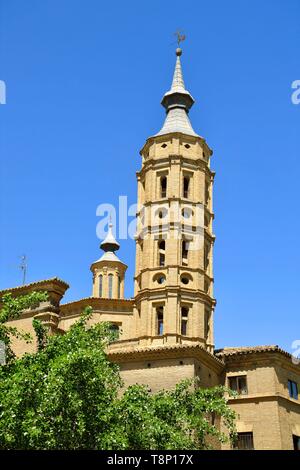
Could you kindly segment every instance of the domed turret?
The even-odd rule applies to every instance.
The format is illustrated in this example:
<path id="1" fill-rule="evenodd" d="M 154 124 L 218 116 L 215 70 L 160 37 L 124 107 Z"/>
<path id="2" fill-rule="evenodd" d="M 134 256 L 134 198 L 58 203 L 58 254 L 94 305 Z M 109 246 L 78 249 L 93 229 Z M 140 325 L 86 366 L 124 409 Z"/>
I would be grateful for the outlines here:
<path id="1" fill-rule="evenodd" d="M 93 274 L 93 297 L 111 298 L 124 298 L 124 289 L 125 273 L 128 267 L 116 256 L 115 252 L 121 247 L 113 235 L 112 226 L 110 222 L 107 235 L 100 245 L 100 247 L 104 252 L 100 259 L 94 262 L 91 266 L 91 270 Z"/>

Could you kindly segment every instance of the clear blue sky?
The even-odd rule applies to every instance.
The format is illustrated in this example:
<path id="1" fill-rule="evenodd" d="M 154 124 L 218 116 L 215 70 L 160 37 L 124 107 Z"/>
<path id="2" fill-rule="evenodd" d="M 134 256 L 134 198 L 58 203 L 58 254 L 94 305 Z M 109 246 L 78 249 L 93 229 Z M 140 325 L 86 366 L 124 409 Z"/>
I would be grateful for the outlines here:
<path id="1" fill-rule="evenodd" d="M 92 282 L 89 266 L 100 254 L 96 232 L 96 206 L 103 202 L 117 203 L 119 195 L 128 195 L 129 204 L 136 201 L 136 171 L 141 167 L 139 152 L 146 138 L 159 130 L 164 118 L 164 111 L 160 104 L 161 97 L 170 85 L 175 60 L 173 32 L 180 27 L 187 34 L 182 60 L 186 85 L 196 100 L 190 116 L 195 130 L 204 136 L 214 151 L 212 167 L 216 172 L 214 193 L 215 225 L 215 295 L 218 301 L 215 318 L 216 346 L 235 345 L 278 344 L 290 351 L 292 340 L 300 339 L 299 308 L 300 223 L 299 219 L 300 143 L 299 135 L 300 107 L 291 103 L 291 83 L 299 78 L 300 0 L 157 1 L 37 0 L 0 0 L 1 80 L 5 80 L 7 88 L 7 105 L 0 105 L 1 133 L 1 258 L 0 289 L 20 284 L 19 256 L 26 252 L 29 262 L 27 282 L 57 276 L 71 284 L 65 300 L 69 301 L 91 295 Z M 132 295 L 135 247 L 133 240 L 122 240 L 120 256 L 129 266 L 127 274 L 127 297 Z"/>

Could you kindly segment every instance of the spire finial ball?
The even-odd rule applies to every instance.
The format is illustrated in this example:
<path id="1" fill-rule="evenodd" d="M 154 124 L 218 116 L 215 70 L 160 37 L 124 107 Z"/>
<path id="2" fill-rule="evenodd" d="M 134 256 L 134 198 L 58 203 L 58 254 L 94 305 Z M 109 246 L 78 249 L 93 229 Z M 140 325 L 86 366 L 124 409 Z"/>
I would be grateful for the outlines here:
<path id="1" fill-rule="evenodd" d="M 176 51 L 176 56 L 181 56 L 182 54 L 182 49 L 181 48 L 177 48 Z"/>

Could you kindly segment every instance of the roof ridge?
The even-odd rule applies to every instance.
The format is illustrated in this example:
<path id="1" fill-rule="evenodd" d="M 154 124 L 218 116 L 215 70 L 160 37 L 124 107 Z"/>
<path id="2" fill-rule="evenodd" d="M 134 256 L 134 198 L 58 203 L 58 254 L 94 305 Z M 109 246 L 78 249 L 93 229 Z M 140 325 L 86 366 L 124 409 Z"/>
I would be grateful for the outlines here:
<path id="1" fill-rule="evenodd" d="M 277 352 L 285 355 L 289 357 L 291 357 L 291 353 L 288 352 L 281 348 L 277 345 L 262 345 L 260 346 L 230 347 L 226 347 L 219 349 L 215 350 L 215 355 L 220 356 L 235 356 L 241 354 L 261 353 L 266 352 Z"/>
<path id="2" fill-rule="evenodd" d="M 167 351 L 171 351 L 183 349 L 199 349 L 205 352 L 211 357 L 215 359 L 224 366 L 223 361 L 214 354 L 210 352 L 206 349 L 199 343 L 197 344 L 180 344 L 157 346 L 153 347 L 149 346 L 132 346 L 127 348 L 113 349 L 109 351 L 109 354 L 113 354 L 118 355 L 124 354 L 150 352 Z"/>
<path id="3" fill-rule="evenodd" d="M 249 346 L 236 346 L 230 347 L 232 346 L 224 346 L 226 347 L 219 349 L 223 351 L 232 350 L 248 350 L 266 348 L 274 348 L 279 346 L 274 344 L 273 344 L 271 345 L 267 345 Z"/>
<path id="4" fill-rule="evenodd" d="M 52 277 L 54 278 L 45 279 L 38 281 L 34 281 L 30 283 L 19 286 L 8 288 L 2 289 L 1 288 L 0 293 L 8 292 L 20 289 L 22 289 L 34 286 L 35 285 L 44 284 L 48 282 L 51 282 L 56 281 L 62 284 L 68 288 L 69 288 L 69 284 L 57 277 Z"/>
<path id="5" fill-rule="evenodd" d="M 96 301 L 94 300 L 101 301 L 106 301 L 108 300 L 113 302 L 117 301 L 121 301 L 132 302 L 135 300 L 132 298 L 116 298 L 96 297 L 90 296 L 92 297 L 84 297 L 80 299 L 71 301 L 69 302 L 60 304 L 60 307 L 64 307 L 72 304 L 81 302 L 82 301 Z"/>

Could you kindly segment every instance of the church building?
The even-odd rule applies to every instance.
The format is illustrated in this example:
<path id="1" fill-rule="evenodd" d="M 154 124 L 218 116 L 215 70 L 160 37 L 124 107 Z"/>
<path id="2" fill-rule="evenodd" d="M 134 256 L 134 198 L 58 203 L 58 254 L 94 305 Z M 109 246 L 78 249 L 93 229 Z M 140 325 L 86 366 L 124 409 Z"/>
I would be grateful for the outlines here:
<path id="1" fill-rule="evenodd" d="M 182 49 L 177 48 L 175 69 L 170 90 L 165 93 L 161 103 L 166 112 L 165 120 L 158 133 L 148 138 L 140 152 L 142 165 L 137 173 L 137 196 L 138 200 L 134 289 L 134 298 L 124 298 L 124 286 L 127 267 L 117 254 L 120 247 L 114 235 L 114 228 L 111 223 L 106 237 L 102 242 L 100 257 L 91 264 L 91 296 L 64 304 L 63 297 L 69 285 L 56 277 L 1 291 L 0 296 L 10 291 L 16 296 L 35 291 L 46 290 L 49 295 L 48 301 L 40 304 L 38 308 L 23 312 L 20 318 L 10 323 L 23 330 L 32 332 L 32 318 L 39 318 L 55 334 L 63 334 L 78 319 L 85 306 L 91 306 L 94 313 L 91 322 L 110 321 L 118 339 L 109 346 L 108 353 L 110 360 L 120 365 L 120 372 L 126 386 L 137 383 L 146 383 L 153 392 L 174 387 L 181 379 L 198 377 L 202 387 L 209 387 L 222 384 L 237 391 L 237 397 L 229 399 L 229 404 L 237 413 L 238 449 L 300 449 L 300 404 L 298 391 L 300 386 L 300 366 L 290 354 L 275 345 L 214 349 L 214 313 L 216 302 L 214 297 L 213 250 L 215 239 L 213 231 L 213 195 L 214 173 L 210 166 L 212 151 L 204 139 L 193 128 L 188 114 L 195 101 L 184 83 L 181 62 Z M 14 346 L 18 354 L 33 350 L 35 346 L 16 340 Z M 230 445 L 224 444 L 221 448 L 228 449 Z"/>

